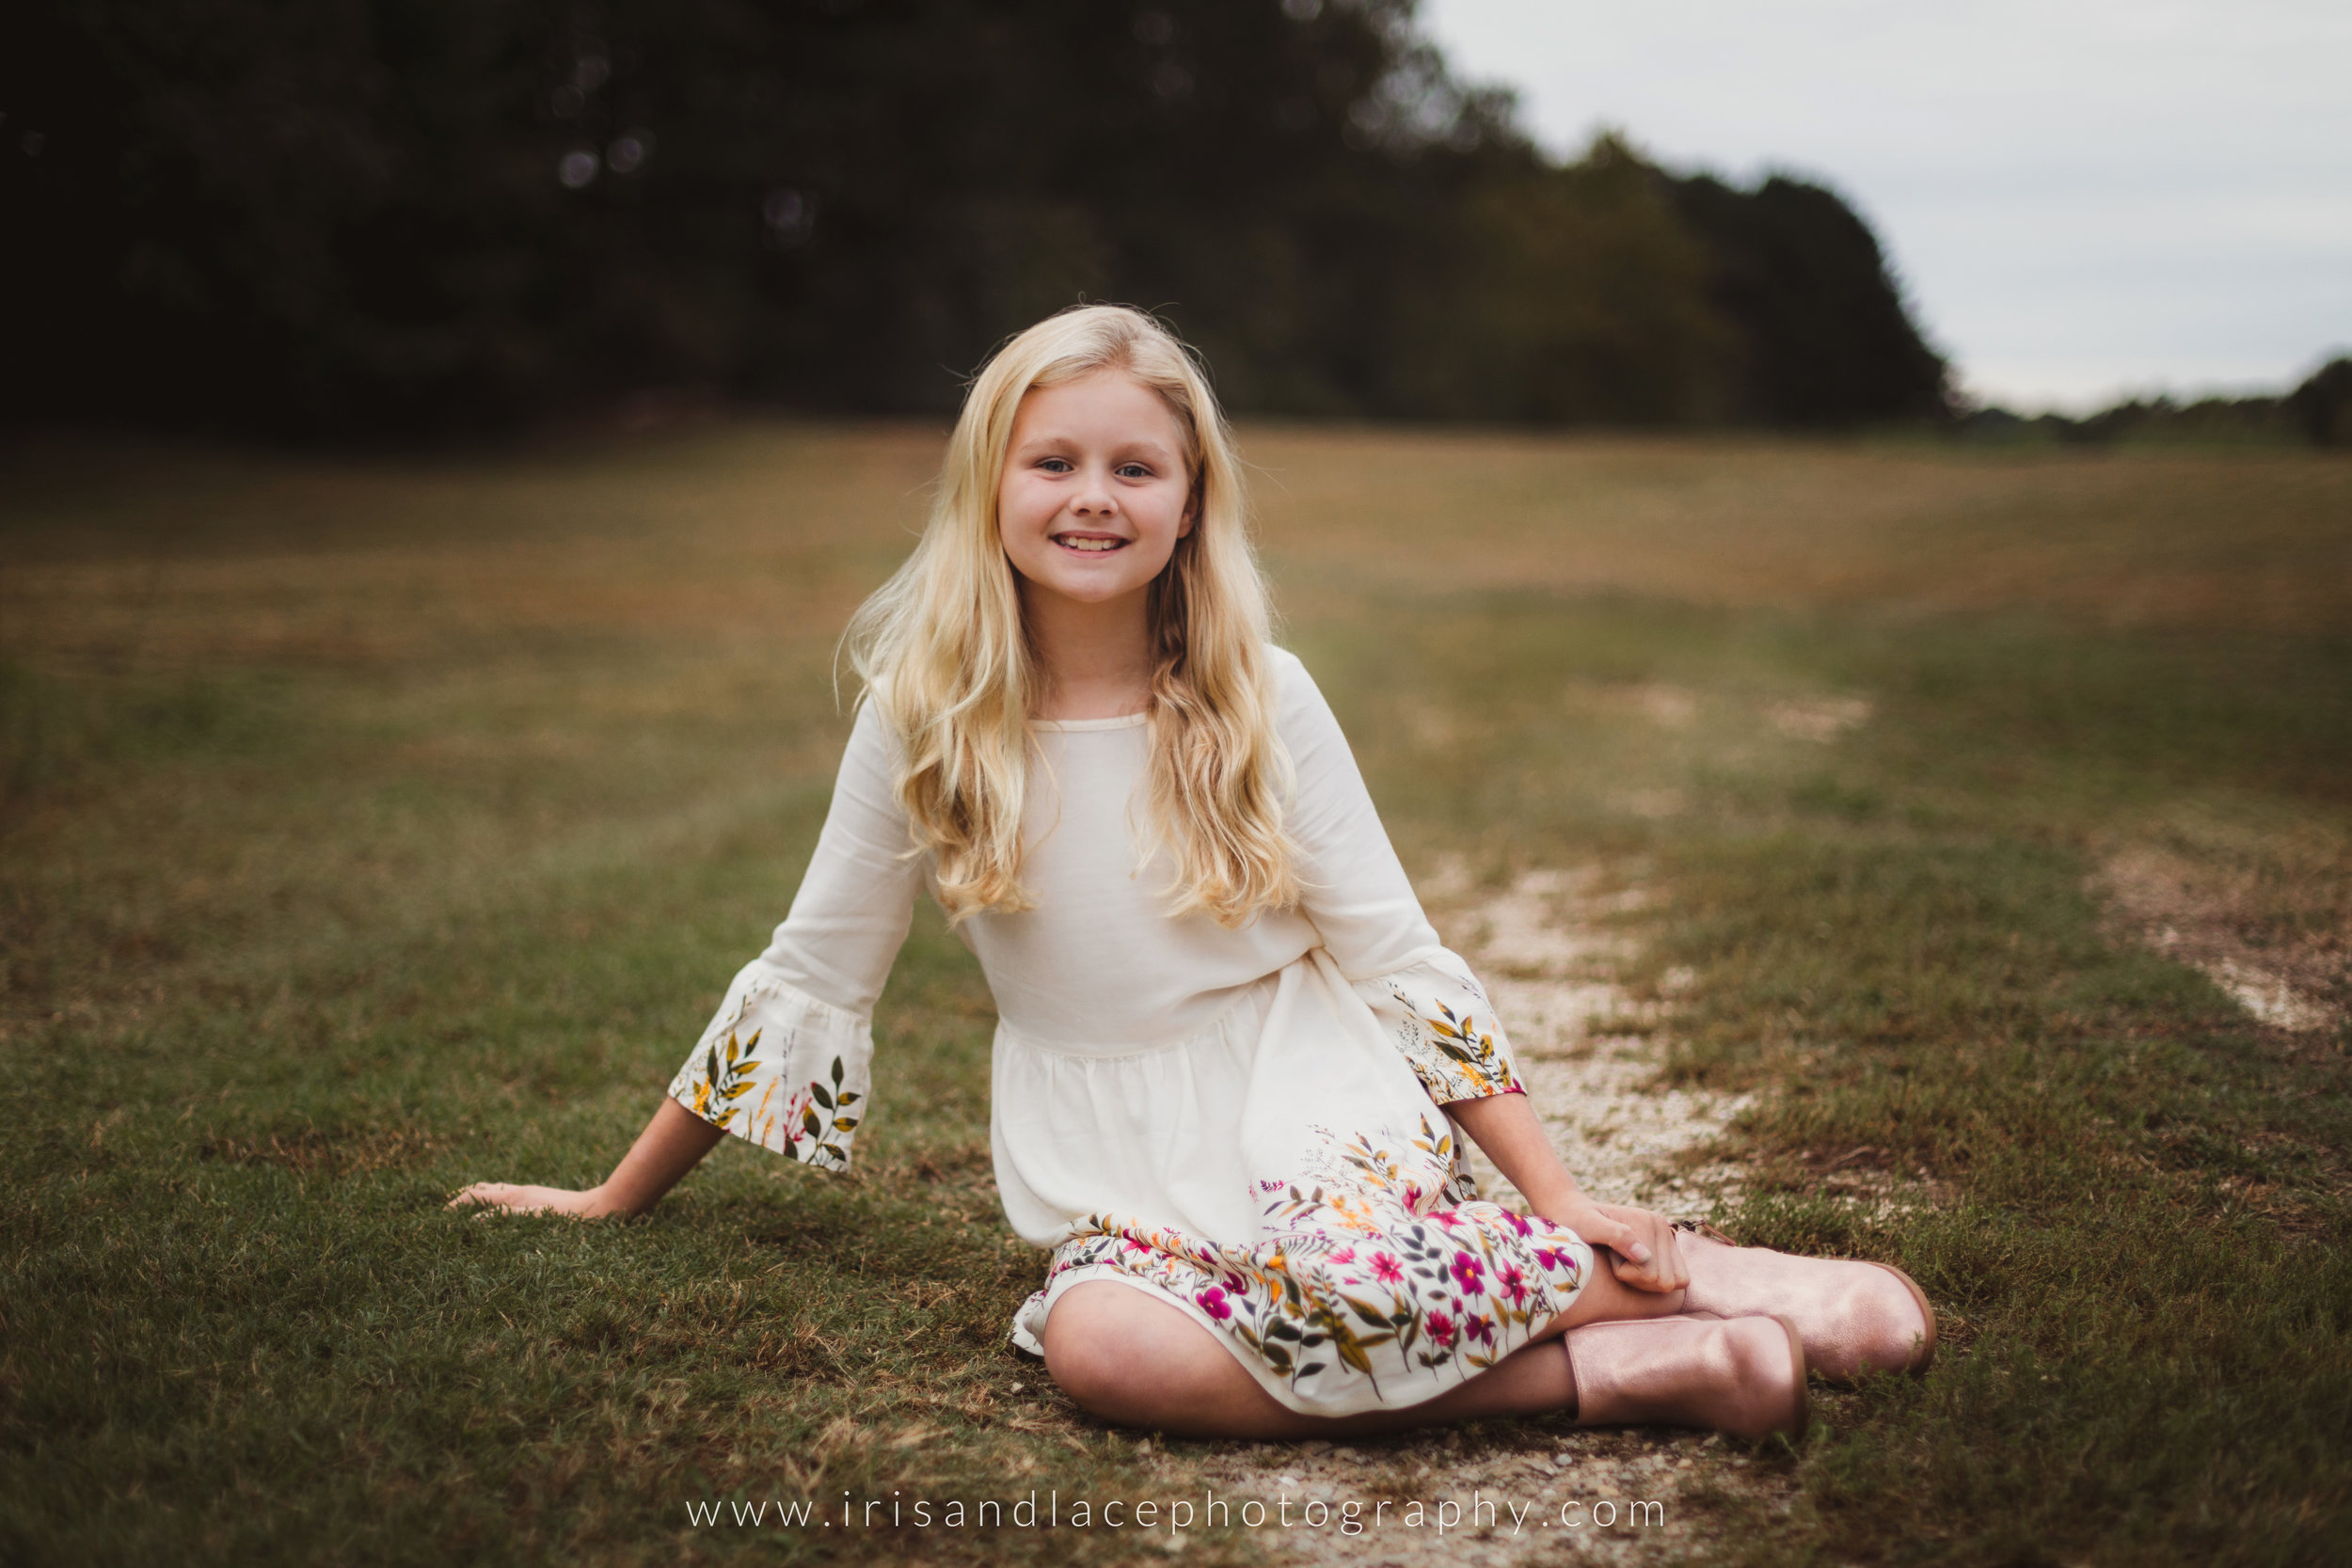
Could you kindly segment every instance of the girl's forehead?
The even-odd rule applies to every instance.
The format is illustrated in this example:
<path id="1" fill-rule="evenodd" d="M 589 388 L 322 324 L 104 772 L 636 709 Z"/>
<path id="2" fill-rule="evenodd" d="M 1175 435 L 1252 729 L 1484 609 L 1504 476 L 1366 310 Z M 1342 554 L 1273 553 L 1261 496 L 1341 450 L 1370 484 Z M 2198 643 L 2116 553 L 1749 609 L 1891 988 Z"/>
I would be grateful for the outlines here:
<path id="1" fill-rule="evenodd" d="M 1054 385 L 1033 385 L 1020 397 L 1011 432 L 1014 441 L 1058 438 L 1146 439 L 1166 443 L 1181 451 L 1185 445 L 1182 421 L 1162 394 L 1121 368 L 1104 367 Z"/>

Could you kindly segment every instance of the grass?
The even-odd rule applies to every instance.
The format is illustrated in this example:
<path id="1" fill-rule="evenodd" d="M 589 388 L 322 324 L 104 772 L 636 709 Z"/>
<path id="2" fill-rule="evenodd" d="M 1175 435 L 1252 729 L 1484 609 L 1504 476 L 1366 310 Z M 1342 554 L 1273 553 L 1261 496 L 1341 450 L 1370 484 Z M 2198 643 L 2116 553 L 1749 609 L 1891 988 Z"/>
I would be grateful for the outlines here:
<path id="1" fill-rule="evenodd" d="M 1152 1448 L 1088 1422 L 1003 1346 L 1004 1324 L 1042 1262 L 1004 1235 L 987 1166 L 986 987 L 936 919 L 920 920 L 881 1011 L 877 1101 L 850 1176 L 812 1176 L 730 1145 L 649 1219 L 599 1226 L 454 1221 L 438 1202 L 475 1176 L 593 1181 L 635 1130 L 735 969 L 790 901 L 845 729 L 826 673 L 846 611 L 903 550 L 939 439 L 922 429 L 742 424 L 620 447 L 397 463 L 91 443 L 11 453 L 0 489 L 0 1083 L 15 1131 L 0 1163 L 0 1550 L 12 1561 L 870 1560 L 913 1549 L 970 1560 L 1126 1560 L 1162 1548 L 1117 1532 L 696 1530 L 685 1505 L 707 1498 L 1175 1495 L 1209 1449 Z M 2344 1032 L 2272 1030 L 2121 925 L 2100 889 L 2117 855 L 2145 849 L 2221 887 L 2240 950 L 2301 953 L 2342 1016 L 2352 849 L 2352 467 L 2301 452 L 2013 452 L 1758 442 L 1582 441 L 1277 428 L 1249 433 L 1290 636 L 1331 693 L 1410 863 L 1610 864 L 1653 888 L 1637 988 L 1677 989 L 1672 1074 L 1766 1091 L 1732 1140 L 1758 1175 L 1727 1226 L 1758 1242 L 1844 1249 L 1901 1263 L 1944 1309 L 1950 1347 L 1929 1380 L 1836 1396 L 1803 1449 L 1756 1461 L 1794 1491 L 1785 1513 L 1727 1490 L 1711 1554 L 1737 1562 L 2327 1562 L 2352 1555 L 2352 1142 Z M 1195 1561 L 1249 1560 L 1263 1543 L 1240 1530 L 1196 1535 Z"/>

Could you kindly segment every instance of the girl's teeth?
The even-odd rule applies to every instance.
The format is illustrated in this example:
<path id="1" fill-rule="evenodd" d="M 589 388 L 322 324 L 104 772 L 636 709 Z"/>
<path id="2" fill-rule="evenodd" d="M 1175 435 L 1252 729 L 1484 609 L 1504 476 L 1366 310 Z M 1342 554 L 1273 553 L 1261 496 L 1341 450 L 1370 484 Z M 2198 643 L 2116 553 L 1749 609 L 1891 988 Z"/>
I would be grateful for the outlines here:
<path id="1" fill-rule="evenodd" d="M 1094 540 L 1073 538 L 1066 538 L 1061 542 L 1070 547 L 1091 552 L 1105 551 L 1116 547 L 1120 542 L 1116 540 Z"/>

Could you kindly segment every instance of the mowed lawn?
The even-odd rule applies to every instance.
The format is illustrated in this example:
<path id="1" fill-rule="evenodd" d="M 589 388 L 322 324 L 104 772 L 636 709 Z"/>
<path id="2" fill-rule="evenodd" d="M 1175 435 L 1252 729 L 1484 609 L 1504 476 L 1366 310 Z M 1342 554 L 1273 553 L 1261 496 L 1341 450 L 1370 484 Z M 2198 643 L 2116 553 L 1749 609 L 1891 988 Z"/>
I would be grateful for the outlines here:
<path id="1" fill-rule="evenodd" d="M 408 460 L 303 457 L 98 441 L 18 449 L 0 463 L 0 1558 L 10 1562 L 575 1562 L 1158 1560 L 1167 1531 L 708 1529 L 687 1519 L 704 1498 L 1176 1496 L 1200 1447 L 1143 1444 L 1089 1422 L 1005 1346 L 1005 1324 L 1044 1261 L 1004 1233 L 987 1159 L 987 990 L 934 911 L 920 919 L 878 1017 L 877 1095 L 850 1176 L 808 1174 L 731 1144 L 644 1222 L 462 1220 L 439 1205 L 477 1177 L 592 1183 L 628 1143 L 733 974 L 785 911 L 819 825 L 846 722 L 831 665 L 846 614 L 906 550 L 938 452 L 937 429 L 747 422 L 613 443 Z M 1498 885 L 1529 867 L 1596 865 L 1645 887 L 1633 991 L 1671 997 L 1671 1073 L 1764 1093 L 1729 1142 L 1756 1175 L 1718 1221 L 1744 1238 L 1898 1261 L 1939 1305 L 1947 1346 L 1931 1377 L 1822 1398 L 1815 1434 L 1752 1461 L 1796 1491 L 1786 1513 L 1726 1491 L 1708 1551 L 1723 1562 L 2320 1563 L 2352 1560 L 2352 461 L 2295 452 L 1977 451 L 1927 445 L 1565 438 L 1270 427 L 1245 432 L 1287 632 L 1334 701 L 1409 865 L 1459 858 Z M 1264 1543 L 1239 1529 L 1186 1537 L 1190 1561 L 1248 1561 Z M 2286 1000 L 2253 1011 L 2226 988 L 2276 982 Z"/>

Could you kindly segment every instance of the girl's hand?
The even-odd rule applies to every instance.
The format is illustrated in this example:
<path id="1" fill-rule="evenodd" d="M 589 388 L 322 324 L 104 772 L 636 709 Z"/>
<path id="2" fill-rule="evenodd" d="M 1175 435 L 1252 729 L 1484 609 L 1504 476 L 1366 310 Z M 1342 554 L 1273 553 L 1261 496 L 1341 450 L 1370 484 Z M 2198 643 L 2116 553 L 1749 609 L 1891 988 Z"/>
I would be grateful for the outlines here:
<path id="1" fill-rule="evenodd" d="M 477 1208 L 486 1212 L 532 1213 L 551 1212 L 594 1219 L 618 1211 L 604 1200 L 602 1187 L 582 1191 L 496 1182 L 476 1182 L 466 1187 L 448 1202 L 449 1209 Z"/>
<path id="2" fill-rule="evenodd" d="M 1685 1288 L 1690 1278 L 1671 1221 L 1653 1212 L 1621 1205 L 1596 1203 L 1579 1196 L 1573 1203 L 1562 1206 L 1568 1212 L 1544 1215 L 1572 1230 L 1593 1246 L 1608 1248 L 1618 1259 L 1613 1269 L 1617 1281 L 1631 1288 L 1660 1293 Z"/>
<path id="3" fill-rule="evenodd" d="M 1613 1268 L 1615 1278 L 1631 1288 L 1662 1294 L 1687 1286 L 1688 1275 L 1671 1222 L 1650 1211 L 1590 1201 L 1561 1164 L 1525 1094 L 1506 1094 L 1446 1103 L 1443 1110 L 1470 1134 L 1503 1176 L 1514 1183 L 1538 1214 L 1575 1232 L 1591 1245 L 1608 1248 L 1621 1259 Z"/>

